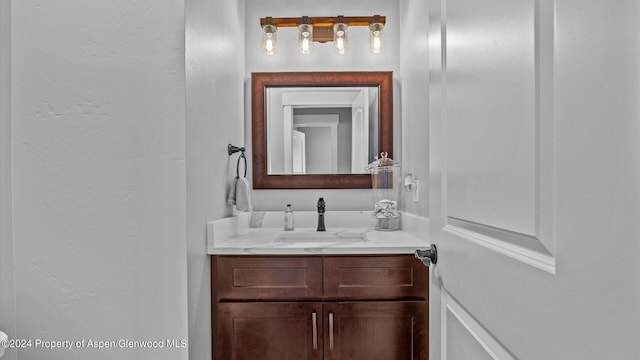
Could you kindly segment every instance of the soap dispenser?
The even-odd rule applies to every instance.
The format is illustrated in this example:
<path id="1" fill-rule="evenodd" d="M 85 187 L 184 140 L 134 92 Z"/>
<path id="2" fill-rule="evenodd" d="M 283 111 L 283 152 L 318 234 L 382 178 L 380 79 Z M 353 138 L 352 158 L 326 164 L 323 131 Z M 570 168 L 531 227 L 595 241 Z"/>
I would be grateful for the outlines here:
<path id="1" fill-rule="evenodd" d="M 294 229 L 294 215 L 291 206 L 291 204 L 287 204 L 286 209 L 284 213 L 284 230 L 287 231 L 293 231 Z"/>

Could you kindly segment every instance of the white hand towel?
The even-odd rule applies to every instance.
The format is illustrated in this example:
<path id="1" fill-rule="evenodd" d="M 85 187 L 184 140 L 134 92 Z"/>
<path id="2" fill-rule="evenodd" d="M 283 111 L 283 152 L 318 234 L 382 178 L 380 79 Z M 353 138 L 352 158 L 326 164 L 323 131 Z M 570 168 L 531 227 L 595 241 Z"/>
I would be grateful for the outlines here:
<path id="1" fill-rule="evenodd" d="M 227 204 L 230 205 L 236 205 L 236 195 L 237 183 L 239 178 L 236 176 L 232 181 L 228 190 L 227 199 Z"/>
<path id="2" fill-rule="evenodd" d="M 247 179 L 243 177 L 238 179 L 236 186 L 236 209 L 239 211 L 252 211 L 251 196 L 250 192 L 251 190 L 250 185 Z"/>

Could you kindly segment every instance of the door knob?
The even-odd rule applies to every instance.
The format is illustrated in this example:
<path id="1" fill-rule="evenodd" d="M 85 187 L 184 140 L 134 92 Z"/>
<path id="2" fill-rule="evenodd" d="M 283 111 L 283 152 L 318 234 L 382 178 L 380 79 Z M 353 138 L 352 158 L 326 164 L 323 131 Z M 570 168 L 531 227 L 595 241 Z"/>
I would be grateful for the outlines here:
<path id="1" fill-rule="evenodd" d="M 429 266 L 432 264 L 436 264 L 438 259 L 437 254 L 437 248 L 435 244 L 431 244 L 429 248 L 430 249 L 422 250 L 416 250 L 415 253 L 415 257 L 422 261 L 425 266 Z"/>

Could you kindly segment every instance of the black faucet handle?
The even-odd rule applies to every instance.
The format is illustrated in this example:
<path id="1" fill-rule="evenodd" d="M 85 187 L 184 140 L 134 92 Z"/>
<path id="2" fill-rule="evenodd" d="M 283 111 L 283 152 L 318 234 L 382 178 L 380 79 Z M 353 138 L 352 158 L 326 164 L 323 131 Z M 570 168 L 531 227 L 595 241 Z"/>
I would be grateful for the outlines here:
<path id="1" fill-rule="evenodd" d="M 317 231 L 326 231 L 326 228 L 324 223 L 325 203 L 324 199 L 321 196 L 318 201 L 317 205 L 318 215 L 318 222 Z"/>

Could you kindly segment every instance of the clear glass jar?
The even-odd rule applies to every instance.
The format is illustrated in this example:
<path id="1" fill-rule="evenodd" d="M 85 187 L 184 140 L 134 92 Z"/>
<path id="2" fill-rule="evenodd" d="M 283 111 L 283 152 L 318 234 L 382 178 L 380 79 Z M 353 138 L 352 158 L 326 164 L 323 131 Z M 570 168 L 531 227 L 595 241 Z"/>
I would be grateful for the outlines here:
<path id="1" fill-rule="evenodd" d="M 380 158 L 371 163 L 367 168 L 372 177 L 372 187 L 374 199 L 374 211 L 372 215 L 376 220 L 375 230 L 383 231 L 392 231 L 400 229 L 399 195 L 401 186 L 402 188 L 400 165 L 395 163 L 392 159 L 387 157 L 387 152 L 382 152 Z"/>

